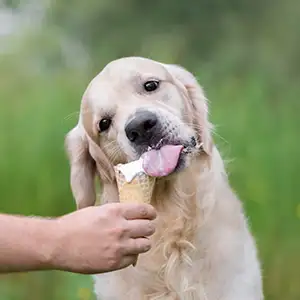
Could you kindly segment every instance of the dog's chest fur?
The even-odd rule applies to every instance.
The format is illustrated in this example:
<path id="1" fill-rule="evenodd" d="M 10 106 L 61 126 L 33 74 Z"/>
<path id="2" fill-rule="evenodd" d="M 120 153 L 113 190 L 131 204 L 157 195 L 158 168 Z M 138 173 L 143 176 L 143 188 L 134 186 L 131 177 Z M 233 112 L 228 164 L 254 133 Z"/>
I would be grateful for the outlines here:
<path id="1" fill-rule="evenodd" d="M 188 240 L 184 235 L 185 228 L 179 229 L 182 224 L 176 223 L 176 217 L 172 218 L 170 214 L 168 220 L 169 226 L 167 228 L 165 222 L 160 223 L 158 218 L 157 232 L 152 238 L 153 248 L 147 253 L 139 256 L 137 266 L 124 269 L 113 273 L 100 275 L 96 280 L 96 285 L 99 284 L 97 295 L 103 294 L 101 300 L 135 300 L 139 299 L 144 300 L 168 299 L 172 300 L 191 299 L 199 299 L 196 295 L 195 285 L 197 285 L 197 278 L 193 276 L 193 270 L 197 265 L 192 264 L 193 256 L 196 256 L 193 240 Z M 184 294 L 186 298 L 182 298 Z"/>
<path id="2" fill-rule="evenodd" d="M 222 174 L 212 172 L 206 173 L 189 168 L 189 170 L 180 174 L 172 181 L 161 183 L 156 186 L 153 203 L 158 212 L 156 233 L 152 237 L 152 249 L 148 252 L 139 256 L 137 266 L 128 268 L 113 272 L 95 276 L 95 290 L 98 300 L 237 300 L 263 300 L 259 263 L 256 256 L 255 245 L 247 225 L 240 203 L 233 194 Z M 195 163 L 193 167 L 199 169 Z"/>

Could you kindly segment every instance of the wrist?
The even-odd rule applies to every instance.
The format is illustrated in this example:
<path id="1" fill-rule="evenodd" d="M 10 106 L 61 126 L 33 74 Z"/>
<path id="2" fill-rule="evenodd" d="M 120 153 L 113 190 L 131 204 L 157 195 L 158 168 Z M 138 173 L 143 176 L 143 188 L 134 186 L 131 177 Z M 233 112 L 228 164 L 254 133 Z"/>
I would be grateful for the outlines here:
<path id="1" fill-rule="evenodd" d="M 47 245 L 44 258 L 44 264 L 46 268 L 54 270 L 59 270 L 68 271 L 72 269 L 69 265 L 72 261 L 72 251 L 70 251 L 70 229 L 67 223 L 68 222 L 64 222 L 65 218 L 64 216 L 59 218 L 51 220 L 49 224 L 49 230 L 50 236 Z"/>
<path id="2" fill-rule="evenodd" d="M 60 244 L 60 223 L 59 219 L 49 219 L 44 221 L 45 223 L 40 228 L 41 233 L 40 234 L 41 238 L 39 240 L 39 245 L 37 245 L 38 253 L 38 259 L 42 269 L 47 270 L 59 269 L 57 262 L 57 256 L 59 252 Z"/>

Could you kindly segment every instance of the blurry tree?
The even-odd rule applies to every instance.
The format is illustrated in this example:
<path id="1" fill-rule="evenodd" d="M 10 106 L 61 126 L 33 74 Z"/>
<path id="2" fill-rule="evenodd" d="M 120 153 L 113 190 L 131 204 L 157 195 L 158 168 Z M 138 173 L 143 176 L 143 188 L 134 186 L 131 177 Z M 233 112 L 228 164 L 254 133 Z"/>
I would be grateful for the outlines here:
<path id="1" fill-rule="evenodd" d="M 154 0 L 150 1 L 129 0 L 120 2 L 107 0 L 86 2 L 74 0 L 71 7 L 67 1 L 53 1 L 47 17 L 49 23 L 59 27 L 68 35 L 82 43 L 87 49 L 92 58 L 96 59 L 103 52 L 109 52 L 112 58 L 127 55 L 137 54 L 141 52 L 157 52 L 151 47 L 157 47 L 161 50 L 160 43 L 168 48 L 168 58 L 170 53 L 174 60 L 178 60 L 190 66 L 196 59 L 206 60 L 210 58 L 213 53 L 212 49 L 218 49 L 228 28 L 228 19 L 234 19 L 241 24 L 248 24 L 254 32 L 257 29 L 271 0 L 261 1 L 232 0 L 228 1 L 213 0 L 163 1 Z"/>
<path id="2" fill-rule="evenodd" d="M 252 0 L 200 0 L 175 1 L 171 0 L 162 1 L 154 0 L 150 1 L 128 0 L 121 1 L 111 0 L 91 0 L 87 1 L 73 0 L 71 5 L 68 1 L 42 1 L 38 3 L 44 3 L 43 25 L 40 29 L 40 35 L 35 29 L 35 34 L 32 38 L 37 48 L 34 59 L 42 61 L 43 66 L 49 70 L 67 66 L 79 65 L 81 69 L 85 64 L 91 73 L 98 72 L 105 63 L 118 57 L 135 55 L 151 57 L 158 60 L 182 64 L 192 70 L 201 70 L 204 64 L 208 64 L 208 70 L 212 60 L 215 67 L 221 59 L 218 71 L 221 77 L 230 69 L 238 75 L 247 73 L 264 63 L 267 76 L 273 77 L 275 86 L 282 81 L 282 77 L 298 80 L 300 73 L 297 66 L 300 59 L 298 52 L 300 41 L 300 28 L 297 24 L 300 17 L 300 2 L 293 0 Z M 15 0 L 5 0 L 6 5 L 16 8 L 25 3 Z M 29 45 L 32 52 L 32 39 Z"/>

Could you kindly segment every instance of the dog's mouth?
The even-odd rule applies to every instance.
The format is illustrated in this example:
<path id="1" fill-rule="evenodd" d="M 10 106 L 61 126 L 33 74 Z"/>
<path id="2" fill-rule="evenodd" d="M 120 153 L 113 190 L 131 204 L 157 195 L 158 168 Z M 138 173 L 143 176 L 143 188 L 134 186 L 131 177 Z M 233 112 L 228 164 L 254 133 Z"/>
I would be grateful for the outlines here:
<path id="1" fill-rule="evenodd" d="M 195 138 L 193 136 L 188 142 L 180 143 L 172 143 L 161 140 L 155 147 L 148 147 L 147 151 L 142 154 L 143 162 L 143 168 L 148 175 L 155 177 L 164 177 L 169 175 L 175 171 L 181 169 L 185 161 L 184 157 L 191 153 L 199 147 L 196 142 Z"/>

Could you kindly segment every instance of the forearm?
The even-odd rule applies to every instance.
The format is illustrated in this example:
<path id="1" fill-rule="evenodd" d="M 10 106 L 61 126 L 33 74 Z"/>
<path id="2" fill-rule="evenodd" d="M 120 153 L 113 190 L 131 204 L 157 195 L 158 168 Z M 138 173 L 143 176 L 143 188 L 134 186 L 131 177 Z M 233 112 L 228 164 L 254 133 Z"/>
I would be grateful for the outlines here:
<path id="1" fill-rule="evenodd" d="M 52 258 L 55 242 L 57 238 L 56 221 L 47 219 L 16 216 L 6 215 L 0 214 L 0 272 L 16 272 L 40 270 L 50 269 L 53 268 L 52 263 Z"/>

